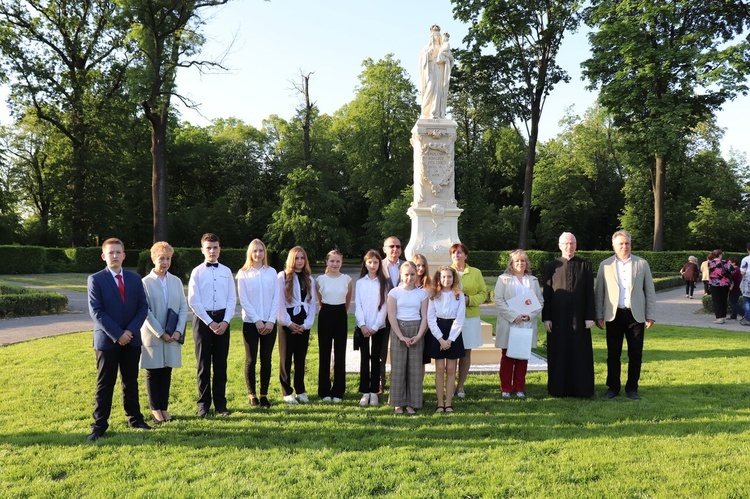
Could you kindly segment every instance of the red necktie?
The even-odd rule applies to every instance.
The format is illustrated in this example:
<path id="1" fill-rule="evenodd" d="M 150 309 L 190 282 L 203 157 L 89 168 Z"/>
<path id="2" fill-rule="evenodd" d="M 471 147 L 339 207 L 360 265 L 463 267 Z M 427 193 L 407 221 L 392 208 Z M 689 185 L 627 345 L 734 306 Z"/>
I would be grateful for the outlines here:
<path id="1" fill-rule="evenodd" d="M 119 293 L 120 293 L 123 304 L 125 301 L 125 290 L 124 285 L 123 278 L 121 274 L 118 274 L 114 277 L 116 277 L 118 284 Z"/>

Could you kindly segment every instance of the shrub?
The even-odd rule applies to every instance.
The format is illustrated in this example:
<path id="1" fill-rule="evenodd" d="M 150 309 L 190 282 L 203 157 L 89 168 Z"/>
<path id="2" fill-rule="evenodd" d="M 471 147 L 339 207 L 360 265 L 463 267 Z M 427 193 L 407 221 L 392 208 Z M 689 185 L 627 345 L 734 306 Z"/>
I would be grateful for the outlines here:
<path id="1" fill-rule="evenodd" d="M 473 250 L 467 260 L 468 264 L 483 271 L 495 270 L 503 272 L 500 267 L 500 263 L 501 251 Z"/>
<path id="2" fill-rule="evenodd" d="M 5 245 L 0 246 L 0 274 L 35 274 L 44 273 L 45 262 L 46 260 L 45 248 L 37 246 Z"/>
<path id="3" fill-rule="evenodd" d="M 45 248 L 46 259 L 44 269 L 45 273 L 75 272 L 75 263 L 71 257 L 72 253 L 67 248 Z"/>
<path id="4" fill-rule="evenodd" d="M 32 316 L 48 313 L 58 313 L 65 310 L 68 303 L 68 299 L 64 294 L 55 292 L 44 292 L 13 286 L 8 286 L 0 285 L 0 317 L 4 318 L 9 317 Z"/>

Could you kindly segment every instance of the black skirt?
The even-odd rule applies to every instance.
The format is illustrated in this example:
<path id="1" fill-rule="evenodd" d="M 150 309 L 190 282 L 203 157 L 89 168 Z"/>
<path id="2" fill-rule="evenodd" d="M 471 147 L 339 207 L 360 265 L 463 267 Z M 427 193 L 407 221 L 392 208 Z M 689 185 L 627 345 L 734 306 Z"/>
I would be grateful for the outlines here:
<path id="1" fill-rule="evenodd" d="M 459 335 L 448 350 L 440 350 L 440 343 L 432 334 L 429 330 L 426 333 L 426 350 L 431 358 L 436 359 L 459 359 L 465 357 L 465 352 L 462 335 Z M 437 324 L 442 334 L 442 338 L 447 341 L 449 335 L 454 319 L 449 319 L 437 318 Z"/>

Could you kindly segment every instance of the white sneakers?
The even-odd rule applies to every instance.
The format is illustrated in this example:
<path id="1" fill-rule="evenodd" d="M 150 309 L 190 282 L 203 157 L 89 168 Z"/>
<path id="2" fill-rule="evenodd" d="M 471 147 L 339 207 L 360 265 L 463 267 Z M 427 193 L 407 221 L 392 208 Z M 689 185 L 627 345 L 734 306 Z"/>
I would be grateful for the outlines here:
<path id="1" fill-rule="evenodd" d="M 290 394 L 283 397 L 283 399 L 286 403 L 291 404 L 298 404 L 298 402 L 297 398 L 293 395 Z"/>
<path id="2" fill-rule="evenodd" d="M 369 405 L 372 406 L 378 406 L 379 402 L 377 393 L 370 393 L 369 398 Z"/>
<path id="3" fill-rule="evenodd" d="M 524 399 L 526 397 L 524 392 L 517 392 L 516 394 L 517 398 Z"/>
<path id="4" fill-rule="evenodd" d="M 333 397 L 332 400 L 332 402 L 337 403 L 342 402 L 342 399 L 337 397 Z"/>
<path id="5" fill-rule="evenodd" d="M 509 392 L 502 392 L 502 398 L 511 398 L 511 393 Z"/>
<path id="6" fill-rule="evenodd" d="M 368 393 L 364 393 L 366 394 L 363 394 L 360 400 L 359 405 L 363 407 L 368 406 L 370 402 L 370 394 Z"/>
<path id="7" fill-rule="evenodd" d="M 306 393 L 302 393 L 297 395 L 299 402 L 304 403 L 309 403 L 309 399 Z"/>
<path id="8" fill-rule="evenodd" d="M 321 401 L 324 402 L 328 403 L 333 401 L 332 400 L 331 397 L 325 396 L 327 397 L 322 398 Z"/>

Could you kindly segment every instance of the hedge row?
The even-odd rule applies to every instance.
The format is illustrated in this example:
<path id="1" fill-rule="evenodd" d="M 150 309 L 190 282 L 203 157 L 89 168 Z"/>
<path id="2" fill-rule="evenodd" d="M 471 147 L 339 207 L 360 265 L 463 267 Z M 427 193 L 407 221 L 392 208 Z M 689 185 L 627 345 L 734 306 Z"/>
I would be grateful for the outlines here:
<path id="1" fill-rule="evenodd" d="M 61 313 L 67 308 L 68 300 L 64 294 L 55 292 L 43 292 L 20 287 L 0 285 L 0 318 L 28 316 L 36 316 L 48 313 Z"/>
<path id="2" fill-rule="evenodd" d="M 102 269 L 101 249 L 97 247 L 75 248 L 47 248 L 35 246 L 0 245 L 0 274 L 24 274 L 69 272 L 92 273 Z M 704 250 L 663 252 L 639 251 L 637 255 L 647 260 L 653 273 L 666 275 L 678 273 L 690 255 L 696 256 L 701 263 L 709 253 Z M 486 272 L 490 275 L 502 273 L 506 268 L 510 251 L 478 251 L 471 251 L 468 260 L 469 264 Z M 198 248 L 176 248 L 172 264 L 172 272 L 186 279 L 191 269 L 203 261 L 203 256 Z M 527 250 L 534 275 L 541 277 L 548 262 L 559 256 L 559 252 L 552 252 L 537 250 Z M 140 275 L 146 275 L 153 266 L 148 250 L 125 250 L 130 255 L 125 266 L 137 265 Z M 220 261 L 235 272 L 245 263 L 246 249 L 227 249 L 221 251 Z M 612 255 L 612 251 L 578 251 L 577 255 L 590 261 L 595 273 L 601 261 Z M 282 269 L 286 255 L 269 252 L 269 264 L 276 269 Z M 739 261 L 747 254 L 727 252 L 724 258 L 737 257 Z"/>

